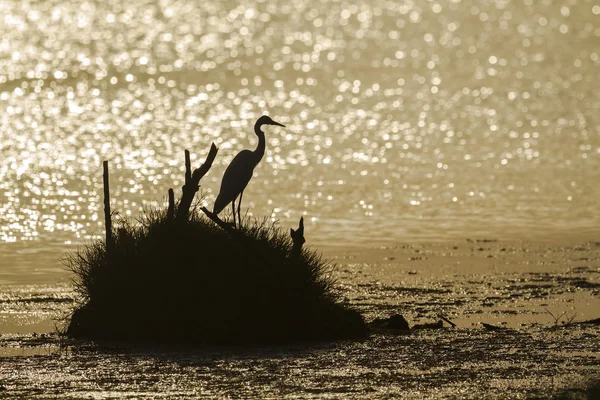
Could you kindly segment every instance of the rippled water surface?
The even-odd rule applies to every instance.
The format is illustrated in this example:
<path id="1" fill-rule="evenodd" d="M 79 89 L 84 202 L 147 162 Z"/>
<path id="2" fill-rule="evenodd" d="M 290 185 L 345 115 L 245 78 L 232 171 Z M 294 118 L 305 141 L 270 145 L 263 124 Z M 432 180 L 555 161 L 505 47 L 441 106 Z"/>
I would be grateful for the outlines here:
<path id="1" fill-rule="evenodd" d="M 375 332 L 366 340 L 315 344 L 303 343 L 281 346 L 186 349 L 103 346 L 60 339 L 52 332 L 51 323 L 68 313 L 75 303 L 72 288 L 65 285 L 14 285 L 0 288 L 0 397 L 11 399 L 55 398 L 64 399 L 149 398 L 188 399 L 192 398 L 411 399 L 547 399 L 568 389 L 583 397 L 583 386 L 600 380 L 600 326 L 583 322 L 597 317 L 600 309 L 600 243 L 587 243 L 574 246 L 543 246 L 514 242 L 465 241 L 454 244 L 414 245 L 384 248 L 365 258 L 364 251 L 350 250 L 336 257 L 338 288 L 368 321 L 400 312 L 411 324 L 438 322 L 443 315 L 458 326 L 451 328 L 414 330 L 410 333 Z M 486 330 L 482 323 L 492 324 L 497 330 Z"/>
<path id="2" fill-rule="evenodd" d="M 581 249 L 537 248 L 534 262 L 528 249 L 486 239 L 582 238 L 597 241 L 600 233 L 600 4 L 593 0 L 523 0 L 215 1 L 148 0 L 36 1 L 0 0 L 0 397 L 27 398 L 195 397 L 348 398 L 513 398 L 551 394 L 598 376 L 598 326 L 560 323 L 598 317 L 598 243 L 588 242 Z M 183 185 L 183 149 L 190 149 L 194 166 L 203 161 L 212 141 L 220 148 L 212 169 L 202 182 L 203 203 L 212 206 L 225 168 L 239 150 L 257 146 L 252 123 L 266 113 L 287 127 L 266 126 L 267 151 L 243 197 L 250 215 L 271 217 L 287 229 L 305 215 L 307 242 L 318 249 L 335 245 L 357 248 L 385 245 L 386 256 L 360 263 L 352 257 L 337 259 L 340 290 L 369 320 L 401 311 L 412 323 L 434 321 L 442 313 L 458 324 L 457 330 L 420 331 L 410 335 L 375 335 L 362 342 L 239 351 L 218 349 L 196 353 L 111 349 L 63 342 L 50 333 L 77 301 L 57 260 L 64 251 L 103 234 L 101 161 L 110 161 L 112 206 L 122 216 L 136 217 L 143 208 L 164 204 L 168 189 Z M 418 242 L 458 240 L 463 241 L 440 248 L 420 247 Z M 498 332 L 483 330 L 481 321 L 507 328 Z M 487 238 L 466 245 L 464 238 Z"/>
<path id="3" fill-rule="evenodd" d="M 102 234 L 101 161 L 110 160 L 113 207 L 123 215 L 136 216 L 144 206 L 164 203 L 168 188 L 183 185 L 183 149 L 190 149 L 196 165 L 206 156 L 211 141 L 220 147 L 216 163 L 202 185 L 206 203 L 213 204 L 225 166 L 239 150 L 257 145 L 251 126 L 265 112 L 288 127 L 266 127 L 267 151 L 244 195 L 244 205 L 252 215 L 266 215 L 290 225 L 306 214 L 310 239 L 339 244 L 378 243 L 401 239 L 436 239 L 474 234 L 514 237 L 535 235 L 597 234 L 600 223 L 600 120 L 600 92 L 596 89 L 600 78 L 600 5 L 590 0 L 550 1 L 376 1 L 354 2 L 328 1 L 60 1 L 29 2 L 1 0 L 0 28 L 0 239 L 5 242 L 37 241 L 30 248 L 76 243 Z"/>

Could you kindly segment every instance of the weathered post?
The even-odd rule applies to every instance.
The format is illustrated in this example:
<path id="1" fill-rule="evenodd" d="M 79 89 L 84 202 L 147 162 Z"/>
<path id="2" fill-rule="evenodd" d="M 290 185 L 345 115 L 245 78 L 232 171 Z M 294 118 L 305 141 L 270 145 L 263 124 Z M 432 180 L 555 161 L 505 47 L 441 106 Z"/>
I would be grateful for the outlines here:
<path id="1" fill-rule="evenodd" d="M 299 222 L 299 226 L 297 230 L 290 228 L 290 235 L 292 239 L 293 243 L 291 254 L 292 257 L 299 257 L 301 253 L 303 244 L 305 243 L 305 239 L 303 234 L 304 230 L 303 217 L 301 217 Z"/>
<path id="2" fill-rule="evenodd" d="M 105 219 L 106 241 L 106 246 L 107 254 L 111 255 L 112 249 L 112 224 L 111 220 L 110 199 L 109 178 L 109 174 L 108 161 L 103 161 L 103 175 L 104 197 L 104 209 Z"/>
<path id="3" fill-rule="evenodd" d="M 168 192 L 168 201 L 167 219 L 169 220 L 173 220 L 175 215 L 174 190 L 171 187 Z"/>
<path id="4" fill-rule="evenodd" d="M 190 153 L 186 148 L 185 153 L 185 185 L 188 185 L 191 179 L 192 174 L 191 172 L 191 168 Z"/>

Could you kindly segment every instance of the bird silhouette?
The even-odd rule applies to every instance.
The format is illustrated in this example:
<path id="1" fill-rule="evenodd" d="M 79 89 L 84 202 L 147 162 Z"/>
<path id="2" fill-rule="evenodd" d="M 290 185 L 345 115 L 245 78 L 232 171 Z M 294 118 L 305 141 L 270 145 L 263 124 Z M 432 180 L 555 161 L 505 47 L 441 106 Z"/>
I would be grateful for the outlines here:
<path id="1" fill-rule="evenodd" d="M 219 193 L 214 203 L 213 213 L 217 215 L 230 203 L 232 204 L 233 216 L 233 225 L 236 226 L 236 207 L 235 202 L 239 195 L 239 200 L 237 208 L 237 213 L 239 224 L 241 225 L 240 209 L 244 190 L 252 177 L 254 168 L 258 165 L 264 154 L 266 144 L 265 140 L 265 136 L 261 129 L 262 125 L 275 125 L 284 127 L 286 126 L 274 121 L 269 116 L 262 116 L 255 122 L 254 131 L 259 140 L 257 147 L 254 151 L 247 150 L 243 150 L 236 155 L 227 168 L 223 176 Z"/>

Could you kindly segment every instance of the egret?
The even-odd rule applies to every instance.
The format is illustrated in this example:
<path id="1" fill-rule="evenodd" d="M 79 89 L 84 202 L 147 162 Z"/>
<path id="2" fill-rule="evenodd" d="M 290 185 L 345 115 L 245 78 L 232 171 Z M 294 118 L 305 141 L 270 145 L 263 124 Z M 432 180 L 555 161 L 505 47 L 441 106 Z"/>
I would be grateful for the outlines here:
<path id="1" fill-rule="evenodd" d="M 237 209 L 238 220 L 241 226 L 240 209 L 244 190 L 252 177 L 254 169 L 263 157 L 266 145 L 265 140 L 265 135 L 261 129 L 262 125 L 275 125 L 284 127 L 286 126 L 274 121 L 269 116 L 262 116 L 255 122 L 254 131 L 259 140 L 257 147 L 254 151 L 247 150 L 243 150 L 236 155 L 227 168 L 223 176 L 219 193 L 214 203 L 213 214 L 218 215 L 230 202 L 232 205 L 234 226 L 236 226 L 236 222 L 235 218 L 236 208 L 235 202 L 239 195 L 239 200 Z"/>

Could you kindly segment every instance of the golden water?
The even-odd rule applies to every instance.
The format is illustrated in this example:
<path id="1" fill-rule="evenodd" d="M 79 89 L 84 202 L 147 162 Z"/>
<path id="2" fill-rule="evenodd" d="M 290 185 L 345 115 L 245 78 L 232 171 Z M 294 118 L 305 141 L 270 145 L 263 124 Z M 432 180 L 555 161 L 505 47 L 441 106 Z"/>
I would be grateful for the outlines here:
<path id="1" fill-rule="evenodd" d="M 266 128 L 268 150 L 245 193 L 243 206 L 254 216 L 270 216 L 291 227 L 304 214 L 309 240 L 348 244 L 485 235 L 511 237 L 580 234 L 597 235 L 600 231 L 600 136 L 598 115 L 600 70 L 600 5 L 593 1 L 405 1 L 288 1 L 284 2 L 216 1 L 212 2 L 154 1 L 57 1 L 27 2 L 2 0 L 0 54 L 0 240 L 8 242 L 32 241 L 30 248 L 74 243 L 101 235 L 103 229 L 101 161 L 110 160 L 113 207 L 123 215 L 136 216 L 144 206 L 164 203 L 168 189 L 182 186 L 184 149 L 190 149 L 196 165 L 206 156 L 211 141 L 220 147 L 216 163 L 202 185 L 206 203 L 213 204 L 223 171 L 237 151 L 257 145 L 251 125 L 264 112 L 288 126 Z"/>
<path id="2" fill-rule="evenodd" d="M 0 0 L 0 396 L 37 397 L 191 397 L 466 398 L 543 396 L 598 371 L 597 328 L 573 326 L 554 330 L 546 310 L 593 319 L 598 299 L 598 244 L 534 251 L 539 260 L 530 265 L 531 248 L 484 241 L 465 242 L 465 238 L 599 240 L 600 229 L 600 2 L 592 0 L 408 0 L 316 1 L 52 0 L 38 1 Z M 252 216 L 273 218 L 287 229 L 305 217 L 307 243 L 319 249 L 335 245 L 358 248 L 386 245 L 386 256 L 361 264 L 350 258 L 337 260 L 342 293 L 370 319 L 401 310 L 412 322 L 435 319 L 440 311 L 461 324 L 457 330 L 393 337 L 375 336 L 364 342 L 232 353 L 169 354 L 106 352 L 85 346 L 61 348 L 59 340 L 31 336 L 31 332 L 46 332 L 73 307 L 73 293 L 58 259 L 64 251 L 103 235 L 102 160 L 110 161 L 112 206 L 122 216 L 136 217 L 143 208 L 164 204 L 169 187 L 179 191 L 184 179 L 183 152 L 188 148 L 197 167 L 214 141 L 220 149 L 212 169 L 202 182 L 203 201 L 211 208 L 225 168 L 239 150 L 257 145 L 251 125 L 264 113 L 287 127 L 266 127 L 267 151 L 244 195 L 243 207 Z M 468 324 L 481 322 L 506 323 L 515 330 L 493 335 Z M 439 250 L 413 244 L 430 241 L 447 243 Z"/>

